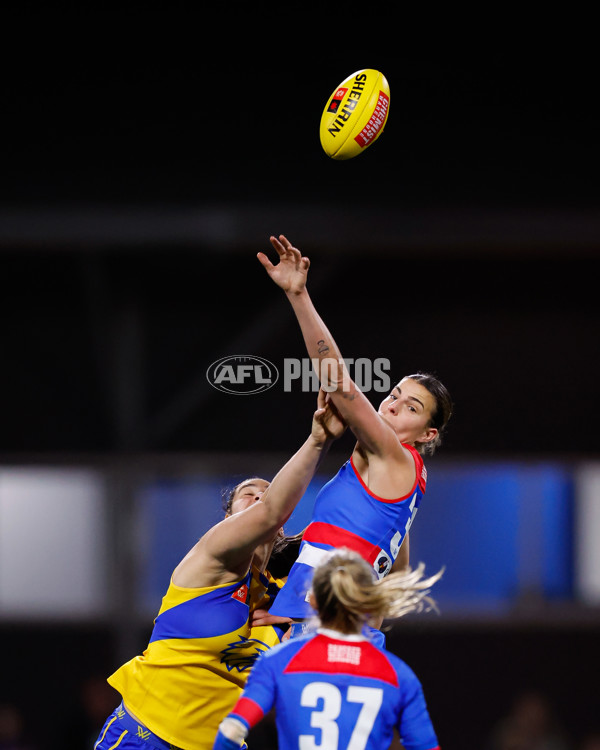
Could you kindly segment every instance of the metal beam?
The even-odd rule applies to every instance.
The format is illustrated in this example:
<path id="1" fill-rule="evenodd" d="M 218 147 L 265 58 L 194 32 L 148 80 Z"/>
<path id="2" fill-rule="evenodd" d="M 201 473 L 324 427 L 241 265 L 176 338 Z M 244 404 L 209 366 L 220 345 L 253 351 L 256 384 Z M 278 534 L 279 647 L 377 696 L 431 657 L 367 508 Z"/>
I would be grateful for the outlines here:
<path id="1" fill-rule="evenodd" d="M 0 252 L 36 250 L 84 252 L 101 248 L 116 252 L 165 247 L 180 247 L 205 252 L 233 252 L 251 247 L 264 248 L 270 233 L 285 232 L 304 246 L 325 247 L 329 252 L 386 254 L 417 250 L 454 253 L 554 252 L 583 253 L 596 252 L 600 243 L 600 213 L 590 209 L 509 208 L 465 206 L 416 206 L 357 203 L 351 206 L 297 205 L 203 204 L 192 208 L 69 206 L 50 208 L 5 208 L 0 211 Z"/>

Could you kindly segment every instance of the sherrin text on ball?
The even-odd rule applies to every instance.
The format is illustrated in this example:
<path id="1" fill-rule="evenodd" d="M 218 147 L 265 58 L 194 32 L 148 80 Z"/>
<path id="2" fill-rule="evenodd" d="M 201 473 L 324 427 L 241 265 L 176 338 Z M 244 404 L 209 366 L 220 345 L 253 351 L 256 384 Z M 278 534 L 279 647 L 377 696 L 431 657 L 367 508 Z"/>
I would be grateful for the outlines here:
<path id="1" fill-rule="evenodd" d="M 390 100 L 390 92 L 387 80 L 381 72 L 373 69 L 361 69 L 345 79 L 335 90 L 330 97 L 322 114 L 320 126 L 320 136 L 321 144 L 326 154 L 336 160 L 346 160 L 354 157 L 361 153 L 379 138 L 388 119 Z"/>

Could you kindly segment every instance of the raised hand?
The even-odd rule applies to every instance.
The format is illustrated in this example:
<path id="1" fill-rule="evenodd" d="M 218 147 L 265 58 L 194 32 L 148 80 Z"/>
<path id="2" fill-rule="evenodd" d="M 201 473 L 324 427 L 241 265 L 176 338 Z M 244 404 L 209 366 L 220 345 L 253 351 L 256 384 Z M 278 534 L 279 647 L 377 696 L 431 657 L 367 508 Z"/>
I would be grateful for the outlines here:
<path id="1" fill-rule="evenodd" d="M 277 238 L 271 235 L 270 240 L 279 257 L 279 262 L 274 265 L 264 253 L 260 252 L 256 256 L 273 281 L 288 294 L 298 294 L 304 290 L 306 286 L 307 275 L 310 264 L 308 257 L 303 257 L 298 249 L 294 247 L 283 234 Z"/>
<path id="2" fill-rule="evenodd" d="M 345 431 L 347 426 L 329 396 L 323 389 L 319 389 L 317 409 L 314 414 L 313 418 L 312 433 L 313 437 L 319 441 L 338 439 Z"/>

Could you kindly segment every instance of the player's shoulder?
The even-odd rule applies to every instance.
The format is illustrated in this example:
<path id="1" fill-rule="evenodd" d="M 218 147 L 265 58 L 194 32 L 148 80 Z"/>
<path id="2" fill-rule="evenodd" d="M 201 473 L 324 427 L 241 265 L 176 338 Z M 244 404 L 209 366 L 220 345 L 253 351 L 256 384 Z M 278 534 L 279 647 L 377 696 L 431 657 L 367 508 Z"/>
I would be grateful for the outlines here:
<path id="1" fill-rule="evenodd" d="M 384 654 L 391 666 L 397 674 L 398 678 L 399 684 L 407 686 L 413 684 L 419 687 L 420 683 L 419 679 L 413 669 L 400 657 L 384 648 L 378 646 L 374 646 L 380 652 Z"/>

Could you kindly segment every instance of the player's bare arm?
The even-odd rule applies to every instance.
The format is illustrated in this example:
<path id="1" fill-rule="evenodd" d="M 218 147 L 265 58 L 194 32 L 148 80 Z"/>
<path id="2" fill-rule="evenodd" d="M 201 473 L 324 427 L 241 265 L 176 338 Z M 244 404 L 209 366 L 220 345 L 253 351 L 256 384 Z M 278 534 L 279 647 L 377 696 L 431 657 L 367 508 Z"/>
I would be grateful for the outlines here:
<path id="1" fill-rule="evenodd" d="M 403 450 L 393 430 L 382 419 L 373 406 L 352 380 L 336 342 L 314 306 L 306 287 L 307 276 L 310 263 L 289 241 L 284 235 L 269 238 L 280 260 L 274 265 L 264 253 L 258 253 L 257 257 L 271 278 L 286 294 L 292 306 L 301 329 L 307 350 L 322 385 L 331 396 L 341 415 L 357 438 L 362 450 L 384 458 L 393 457 L 401 464 L 410 465 L 410 459 Z"/>
<path id="2" fill-rule="evenodd" d="M 175 570 L 173 576 L 173 583 L 185 587 L 197 587 L 212 586 L 237 580 L 243 577 L 248 570 L 257 546 L 272 544 L 279 530 L 288 519 L 307 488 L 330 444 L 343 433 L 346 427 L 324 392 L 320 390 L 310 435 L 303 445 L 276 475 L 262 496 L 245 509 L 228 517 L 207 532 L 192 549 Z"/>

